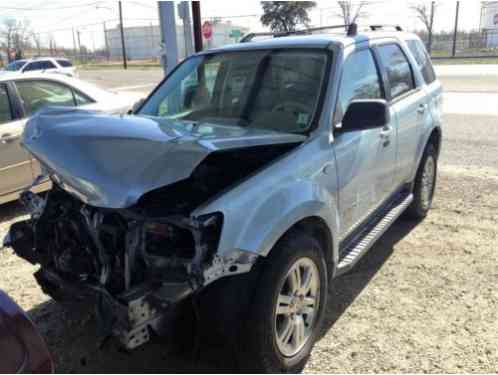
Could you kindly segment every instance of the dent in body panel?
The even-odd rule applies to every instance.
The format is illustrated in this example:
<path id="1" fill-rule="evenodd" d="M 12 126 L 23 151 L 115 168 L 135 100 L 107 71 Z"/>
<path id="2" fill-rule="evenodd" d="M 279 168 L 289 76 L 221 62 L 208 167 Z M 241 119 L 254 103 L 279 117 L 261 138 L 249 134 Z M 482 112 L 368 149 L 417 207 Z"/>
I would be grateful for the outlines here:
<path id="1" fill-rule="evenodd" d="M 199 207 L 192 215 L 198 215 L 217 211 L 222 212 L 225 220 L 232 224 L 223 227 L 218 250 L 219 255 L 235 249 L 241 249 L 265 256 L 282 235 L 294 224 L 307 217 L 318 216 L 326 222 L 335 241 L 338 225 L 337 198 L 337 183 L 335 161 L 328 135 L 321 135 L 302 144 L 287 155 L 253 177 L 206 205 Z"/>

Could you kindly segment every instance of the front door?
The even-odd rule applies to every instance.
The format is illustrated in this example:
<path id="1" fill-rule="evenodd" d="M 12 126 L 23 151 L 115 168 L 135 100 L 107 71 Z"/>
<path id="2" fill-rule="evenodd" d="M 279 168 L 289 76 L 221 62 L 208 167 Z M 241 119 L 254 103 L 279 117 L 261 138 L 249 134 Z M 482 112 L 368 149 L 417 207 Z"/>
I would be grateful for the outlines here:
<path id="1" fill-rule="evenodd" d="M 388 124 L 386 127 L 366 130 L 346 132 L 336 131 L 333 145 L 336 156 L 339 185 L 339 210 L 341 217 L 341 240 L 352 231 L 374 210 L 379 207 L 394 190 L 394 173 L 396 162 L 396 136 L 393 124 Z M 335 123 L 339 123 L 350 102 L 356 99 L 385 99 L 378 69 L 371 50 L 366 48 L 354 52 L 345 60 L 336 111 Z"/>
<path id="2" fill-rule="evenodd" d="M 14 119 L 9 93 L 5 84 L 0 84 L 0 196 L 8 194 L 27 187 L 32 181 L 32 173 L 30 159 L 27 152 L 21 147 L 20 142 L 21 135 L 25 124 L 25 120 Z"/>

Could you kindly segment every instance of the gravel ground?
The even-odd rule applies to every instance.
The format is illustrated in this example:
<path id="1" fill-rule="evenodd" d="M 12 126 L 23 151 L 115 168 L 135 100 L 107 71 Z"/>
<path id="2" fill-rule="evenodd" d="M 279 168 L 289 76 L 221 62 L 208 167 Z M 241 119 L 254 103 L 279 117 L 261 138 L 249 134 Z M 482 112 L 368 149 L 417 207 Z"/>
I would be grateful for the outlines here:
<path id="1" fill-rule="evenodd" d="M 400 220 L 381 239 L 353 271 L 336 280 L 328 308 L 328 333 L 314 347 L 306 372 L 498 372 L 498 255 L 496 251 L 498 208 L 498 131 L 497 117 L 447 115 L 443 150 L 440 161 L 440 171 L 434 207 L 427 219 L 418 224 Z M 222 344 L 201 343 L 200 357 L 193 360 L 191 351 L 173 352 L 167 339 L 157 339 L 131 353 L 119 351 L 112 341 L 100 349 L 95 322 L 85 314 L 71 314 L 42 294 L 31 274 L 36 268 L 14 256 L 10 250 L 0 251 L 0 286 L 25 308 L 38 325 L 52 352 L 59 372 L 186 372 L 231 370 Z M 0 206 L 0 237 L 4 234 L 11 223 L 22 218 L 22 210 L 16 202 Z"/>

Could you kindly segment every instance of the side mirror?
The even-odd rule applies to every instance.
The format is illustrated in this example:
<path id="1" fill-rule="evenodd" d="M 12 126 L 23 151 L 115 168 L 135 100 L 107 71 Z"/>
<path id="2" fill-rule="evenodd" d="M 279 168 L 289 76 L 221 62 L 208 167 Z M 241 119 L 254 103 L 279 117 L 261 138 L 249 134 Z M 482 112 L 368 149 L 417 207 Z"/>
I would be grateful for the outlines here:
<path id="1" fill-rule="evenodd" d="M 131 115 L 137 112 L 137 111 L 141 106 L 144 103 L 145 99 L 143 98 L 141 98 L 133 104 L 132 108 L 126 113 Z"/>
<path id="2" fill-rule="evenodd" d="M 342 121 L 342 131 L 348 131 L 363 130 L 382 127 L 390 123 L 390 112 L 386 101 L 381 99 L 370 99 L 368 100 L 355 100 L 350 103 Z"/>

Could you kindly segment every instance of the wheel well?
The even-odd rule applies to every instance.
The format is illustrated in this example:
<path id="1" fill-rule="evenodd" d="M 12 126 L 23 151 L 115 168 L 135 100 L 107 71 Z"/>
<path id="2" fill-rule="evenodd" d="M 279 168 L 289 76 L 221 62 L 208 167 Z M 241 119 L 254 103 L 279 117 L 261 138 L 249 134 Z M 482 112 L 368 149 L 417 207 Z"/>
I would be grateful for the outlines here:
<path id="1" fill-rule="evenodd" d="M 329 276 L 332 274 L 334 265 L 333 250 L 333 242 L 331 233 L 329 228 L 325 221 L 321 218 L 316 216 L 312 216 L 301 220 L 288 229 L 284 236 L 288 233 L 292 231 L 302 231 L 307 233 L 320 242 L 322 250 L 324 251 L 324 255 L 326 262 Z"/>
<path id="2" fill-rule="evenodd" d="M 437 128 L 434 128 L 430 136 L 427 144 L 431 144 L 435 147 L 437 155 L 439 156 L 440 149 L 441 143 L 441 130 L 439 127 L 435 127 Z"/>

